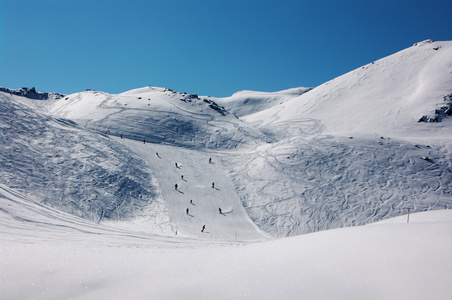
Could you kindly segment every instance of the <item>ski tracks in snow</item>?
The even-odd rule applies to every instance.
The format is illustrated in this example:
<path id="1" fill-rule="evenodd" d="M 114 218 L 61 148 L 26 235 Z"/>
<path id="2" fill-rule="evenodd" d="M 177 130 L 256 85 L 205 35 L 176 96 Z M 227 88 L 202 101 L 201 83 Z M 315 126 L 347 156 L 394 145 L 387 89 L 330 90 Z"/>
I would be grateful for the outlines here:
<path id="1" fill-rule="evenodd" d="M 308 139 L 295 138 L 269 146 L 259 154 L 236 156 L 231 171 L 234 176 L 234 182 L 238 188 L 243 203 L 252 220 L 263 229 L 275 236 L 282 236 L 306 233 L 345 226 L 361 225 L 406 213 L 408 208 L 414 211 L 449 208 L 452 177 L 449 160 L 440 153 L 441 149 L 435 149 L 422 145 L 414 145 L 382 138 L 355 139 L 329 137 Z"/>

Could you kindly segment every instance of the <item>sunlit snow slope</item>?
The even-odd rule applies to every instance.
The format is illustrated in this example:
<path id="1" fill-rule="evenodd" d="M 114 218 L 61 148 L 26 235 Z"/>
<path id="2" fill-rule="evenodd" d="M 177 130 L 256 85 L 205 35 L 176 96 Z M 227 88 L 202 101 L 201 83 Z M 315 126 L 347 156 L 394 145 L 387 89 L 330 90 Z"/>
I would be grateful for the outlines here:
<path id="1" fill-rule="evenodd" d="M 357 69 L 300 95 L 287 100 L 287 95 L 272 94 L 274 106 L 264 110 L 258 109 L 240 117 L 248 124 L 253 125 L 273 141 L 239 157 L 227 158 L 232 176 L 247 210 L 251 217 L 260 227 L 276 236 L 297 234 L 350 225 L 363 224 L 404 213 L 409 209 L 419 211 L 451 207 L 452 201 L 452 119 L 446 115 L 451 113 L 452 77 L 452 42 L 435 42 L 428 40 Z M 228 98 L 215 100 L 228 109 L 239 111 L 243 102 L 238 101 L 242 96 L 238 93 Z M 442 122 L 436 123 L 417 122 L 424 115 L 434 118 L 436 112 Z M 281 101 L 275 101 L 274 97 L 280 97 Z"/>
<path id="2" fill-rule="evenodd" d="M 412 137 L 418 140 L 422 137 L 450 138 L 449 124 L 445 126 L 426 126 L 422 123 L 418 123 L 422 116 L 427 115 L 432 116 L 435 110 L 445 106 L 450 107 L 451 101 L 447 96 L 452 94 L 452 42 L 435 42 L 427 40 L 390 56 L 377 60 L 334 79 L 313 89 L 309 92 L 293 98 L 282 105 L 277 105 L 267 110 L 248 115 L 245 119 L 249 122 L 262 122 L 260 126 L 269 130 L 277 130 L 281 127 L 296 126 L 296 121 L 300 122 L 310 118 L 321 121 L 326 133 L 341 134 L 348 135 L 355 132 L 374 133 L 385 136 L 408 138 Z"/>
<path id="3" fill-rule="evenodd" d="M 64 100 L 54 104 L 51 109 L 51 114 L 57 116 L 73 120 L 86 127 L 103 132 L 108 131 L 110 135 L 121 136 L 129 139 L 144 140 L 155 143 L 166 144 L 195 149 L 202 148 L 229 149 L 238 147 L 246 142 L 259 143 L 267 137 L 253 128 L 244 124 L 231 114 L 208 97 L 202 97 L 192 94 L 178 93 L 168 89 L 152 87 L 149 86 L 114 95 L 96 91 L 87 91 L 67 96 Z"/>

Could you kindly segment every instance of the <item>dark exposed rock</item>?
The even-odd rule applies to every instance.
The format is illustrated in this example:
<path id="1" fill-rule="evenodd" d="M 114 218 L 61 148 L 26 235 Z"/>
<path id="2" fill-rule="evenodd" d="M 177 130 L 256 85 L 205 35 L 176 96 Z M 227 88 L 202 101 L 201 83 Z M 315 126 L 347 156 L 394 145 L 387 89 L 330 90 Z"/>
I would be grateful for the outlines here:
<path id="1" fill-rule="evenodd" d="M 442 121 L 443 119 L 452 115 L 452 94 L 450 94 L 443 97 L 445 104 L 440 107 L 441 108 L 435 109 L 433 116 L 430 117 L 426 115 L 423 116 L 417 121 L 420 122 L 437 123 Z"/>
<path id="2" fill-rule="evenodd" d="M 41 100 L 56 99 L 60 99 L 65 97 L 65 95 L 60 93 L 56 93 L 38 92 L 36 91 L 35 87 L 30 88 L 24 87 L 20 89 L 11 89 L 4 87 L 0 87 L 0 91 L 14 95 L 25 97 L 31 99 Z"/>

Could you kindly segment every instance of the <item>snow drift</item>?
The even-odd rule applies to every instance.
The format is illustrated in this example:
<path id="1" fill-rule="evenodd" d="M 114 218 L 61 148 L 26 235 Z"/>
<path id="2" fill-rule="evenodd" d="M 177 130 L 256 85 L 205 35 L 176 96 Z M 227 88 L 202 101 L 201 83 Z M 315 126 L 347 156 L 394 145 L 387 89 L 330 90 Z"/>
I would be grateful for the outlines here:
<path id="1" fill-rule="evenodd" d="M 124 228 L 122 223 L 98 224 L 36 204 L 19 194 L 0 188 L 1 217 L 2 221 L 1 270 L 2 296 L 6 299 L 42 299 L 57 298 L 90 299 L 130 298 L 139 299 L 273 299 L 277 298 L 292 299 L 308 298 L 315 299 L 449 299 L 451 292 L 452 265 L 449 257 L 452 250 L 452 215 L 450 210 L 425 212 L 410 215 L 410 223 L 406 224 L 407 216 L 365 226 L 338 229 L 260 243 L 217 243 L 207 240 L 177 238 L 154 235 L 136 228 Z"/>

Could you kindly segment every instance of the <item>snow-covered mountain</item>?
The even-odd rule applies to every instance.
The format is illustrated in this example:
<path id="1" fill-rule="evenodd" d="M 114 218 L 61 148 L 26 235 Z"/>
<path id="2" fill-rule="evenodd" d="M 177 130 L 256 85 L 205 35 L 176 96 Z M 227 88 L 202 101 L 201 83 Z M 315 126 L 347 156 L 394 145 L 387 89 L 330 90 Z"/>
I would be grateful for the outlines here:
<path id="1" fill-rule="evenodd" d="M 111 245 L 122 248 L 131 243 L 142 251 L 149 242 L 153 247 L 199 249 L 209 259 L 204 263 L 183 264 L 189 268 L 200 268 L 218 287 L 220 277 L 229 278 L 230 267 L 223 265 L 219 276 L 209 270 L 211 264 L 220 264 L 235 259 L 237 265 L 255 268 L 268 261 L 282 248 L 293 249 L 282 253 L 293 257 L 299 249 L 314 259 L 322 247 L 331 248 L 330 238 L 345 248 L 345 238 L 357 245 L 366 237 L 366 244 L 374 239 L 389 248 L 389 243 L 377 238 L 382 234 L 397 242 L 405 234 L 419 234 L 425 240 L 415 258 L 425 257 L 429 244 L 441 246 L 441 238 L 450 227 L 450 218 L 446 212 L 446 224 L 437 230 L 430 226 L 407 230 L 393 227 L 398 233 L 361 227 L 351 234 L 339 230 L 337 235 L 325 233 L 266 243 L 231 251 L 229 246 L 309 233 L 329 229 L 363 225 L 411 213 L 447 209 L 452 206 L 452 43 L 427 40 L 387 57 L 377 60 L 312 89 L 302 87 L 276 92 L 239 91 L 230 97 L 220 98 L 181 93 L 169 89 L 149 86 L 117 94 L 89 90 L 69 95 L 38 92 L 34 89 L 0 89 L 1 117 L 1 202 L 2 238 L 11 241 L 8 259 L 20 264 L 11 252 L 28 254 L 27 250 L 19 250 L 21 243 L 41 244 L 49 241 L 53 248 L 59 240 L 98 243 L 103 254 Z M 276 282 L 285 286 L 292 298 L 305 289 L 297 289 L 297 281 L 263 275 L 262 282 L 274 282 L 261 291 L 253 285 L 249 297 L 245 293 L 247 281 L 231 283 L 222 289 L 224 296 L 212 297 L 213 289 L 203 296 L 186 285 L 194 298 L 251 298 L 273 299 L 286 293 L 270 291 Z M 292 261 L 307 266 L 307 273 L 288 270 L 293 262 L 280 256 L 271 267 L 261 269 L 265 274 L 281 272 L 309 281 L 310 275 L 316 272 L 316 265 L 298 257 Z M 24 289 L 24 294 L 16 293 L 19 275 L 13 275 L 6 290 L 11 298 L 28 298 L 34 289 Z M 88 279 L 89 298 L 96 298 L 103 289 L 91 275 L 80 272 Z M 187 295 L 180 291 L 166 295 L 163 288 L 155 293 L 158 298 L 180 298 Z M 339 298 L 364 297 L 363 289 L 350 289 Z M 153 292 L 131 293 L 137 287 L 129 281 L 123 291 L 146 298 Z M 175 256 L 156 255 L 165 262 L 155 269 L 159 273 Z M 337 295 L 337 289 L 327 289 L 326 282 L 312 290 L 324 289 L 327 295 Z M 403 254 L 391 250 L 380 252 L 399 261 Z M 358 257 L 369 262 L 368 248 L 360 247 Z M 205 245 L 219 247 L 219 256 L 211 255 Z M 114 293 L 113 284 L 99 280 L 109 288 L 109 295 L 127 295 Z M 439 271 L 435 279 L 451 275 L 447 268 Z M 181 250 L 187 259 L 194 260 L 196 256 L 188 250 Z M 441 264 L 432 259 L 422 267 L 432 264 L 437 272 Z M 253 263 L 247 263 L 257 251 L 264 251 Z M 51 294 L 68 296 L 69 287 Z M 330 261 L 335 257 L 324 253 L 318 259 Z M 187 281 L 192 272 L 182 272 L 180 280 Z M 409 260 L 397 265 L 397 272 L 409 265 Z M 379 270 L 378 280 L 383 285 L 385 271 Z M 351 283 L 363 286 L 366 281 L 356 278 Z M 136 267 L 143 257 L 140 253 L 138 260 L 127 261 Z M 452 249 L 450 237 L 442 245 L 447 249 Z M 245 297 L 230 291 L 239 286 Z M 105 264 L 113 263 L 117 257 L 112 254 Z M 442 289 L 436 298 L 447 295 L 447 289 Z M 150 277 L 140 273 L 140 284 Z M 438 258 L 445 258 L 442 251 L 434 250 Z M 312 249 L 301 246 L 306 242 L 315 245 Z M 173 280 L 174 276 L 165 274 L 162 280 Z M 243 277 L 254 276 L 255 272 L 243 272 Z M 41 289 L 39 298 L 46 298 L 45 289 Z M 410 277 L 415 282 L 422 282 L 422 277 Z M 39 266 L 33 276 L 47 267 Z M 311 298 L 323 298 L 311 291 Z M 101 274 L 111 270 L 103 265 Z M 365 272 L 355 265 L 353 271 Z M 71 250 L 81 248 L 71 244 Z M 121 275 L 113 280 L 125 280 Z M 418 295 L 437 295 L 425 292 Z M 411 243 L 402 247 L 407 251 Z M 346 265 L 334 264 L 339 269 Z"/>
<path id="2" fill-rule="evenodd" d="M 309 92 L 293 98 L 287 103 L 250 115 L 245 119 L 249 122 L 260 122 L 271 130 L 289 123 L 311 119 L 319 120 L 325 129 L 324 133 L 347 136 L 354 132 L 375 133 L 385 136 L 398 137 L 406 139 L 412 137 L 418 141 L 424 135 L 430 138 L 434 135 L 439 138 L 450 137 L 448 126 L 423 126 L 426 124 L 416 124 L 424 115 L 433 116 L 435 112 L 445 106 L 450 116 L 450 101 L 452 77 L 452 65 L 451 42 L 434 42 L 428 39 L 409 48 L 361 67 L 315 88 Z"/>
<path id="3" fill-rule="evenodd" d="M 175 183 L 192 189 L 184 195 L 185 201 L 218 197 L 219 201 L 215 206 L 234 207 L 236 212 L 244 209 L 258 227 L 273 236 L 293 235 L 326 229 L 367 223 L 402 214 L 409 209 L 420 211 L 450 207 L 452 184 L 451 153 L 452 143 L 450 109 L 445 102 L 452 93 L 452 42 L 435 42 L 427 40 L 395 54 L 373 62 L 315 88 L 296 88 L 274 93 L 241 91 L 228 98 L 214 98 L 176 92 L 165 88 L 145 87 L 114 95 L 97 91 L 86 91 L 70 95 L 55 101 L 35 101 L 10 93 L 2 93 L 3 182 L 38 201 L 93 220 L 133 218 L 157 205 L 166 216 L 157 219 L 172 220 L 170 227 L 180 228 L 178 213 L 185 211 L 187 204 L 171 204 Z M 220 182 L 228 189 L 215 196 L 197 187 L 211 185 L 210 181 Z M 437 109 L 444 109 L 440 123 L 418 122 L 422 116 L 434 114 Z M 206 160 L 214 156 L 216 175 L 207 170 Z M 185 230 L 185 234 L 194 234 L 204 221 L 200 221 Z M 156 151 L 168 160 L 165 165 L 158 162 Z M 186 167 L 172 169 L 176 162 Z"/>

